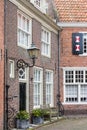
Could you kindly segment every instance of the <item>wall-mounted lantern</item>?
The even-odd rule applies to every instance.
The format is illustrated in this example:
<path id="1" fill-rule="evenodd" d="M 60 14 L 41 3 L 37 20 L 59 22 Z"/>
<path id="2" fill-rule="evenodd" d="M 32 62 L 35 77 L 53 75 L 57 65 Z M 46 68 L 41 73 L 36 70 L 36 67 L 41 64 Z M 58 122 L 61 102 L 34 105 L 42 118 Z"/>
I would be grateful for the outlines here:
<path id="1" fill-rule="evenodd" d="M 38 57 L 39 56 L 39 52 L 40 50 L 35 46 L 36 45 L 32 43 L 30 48 L 28 49 L 27 50 L 29 54 L 30 59 L 32 59 L 32 64 L 30 64 L 26 63 L 23 59 L 19 59 L 17 62 L 17 67 L 19 68 L 32 67 L 35 65 L 35 61 Z"/>

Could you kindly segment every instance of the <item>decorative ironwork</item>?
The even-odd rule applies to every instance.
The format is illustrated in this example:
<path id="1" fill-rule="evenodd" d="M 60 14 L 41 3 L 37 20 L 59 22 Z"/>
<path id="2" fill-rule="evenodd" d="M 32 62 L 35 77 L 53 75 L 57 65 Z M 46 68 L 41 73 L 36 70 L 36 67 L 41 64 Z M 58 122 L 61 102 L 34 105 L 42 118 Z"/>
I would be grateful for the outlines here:
<path id="1" fill-rule="evenodd" d="M 12 130 L 10 129 L 15 128 L 15 118 L 17 111 L 17 110 L 11 107 L 9 103 L 8 108 L 8 130 Z"/>
<path id="2" fill-rule="evenodd" d="M 15 118 L 17 111 L 17 110 L 10 105 L 11 101 L 14 101 L 12 100 L 18 96 L 13 96 L 9 97 L 8 95 L 8 91 L 10 86 L 8 85 L 6 85 L 6 114 L 7 112 L 6 116 L 7 114 L 6 119 L 6 130 L 13 130 L 11 129 L 15 127 Z"/>
<path id="3" fill-rule="evenodd" d="M 64 108 L 60 100 L 60 94 L 58 94 L 57 97 L 57 102 L 58 110 L 58 114 L 59 116 L 63 116 L 64 114 Z"/>
<path id="4" fill-rule="evenodd" d="M 28 63 L 26 63 L 23 59 L 19 59 L 17 62 L 17 66 L 20 70 L 20 68 L 25 68 L 29 66 Z"/>

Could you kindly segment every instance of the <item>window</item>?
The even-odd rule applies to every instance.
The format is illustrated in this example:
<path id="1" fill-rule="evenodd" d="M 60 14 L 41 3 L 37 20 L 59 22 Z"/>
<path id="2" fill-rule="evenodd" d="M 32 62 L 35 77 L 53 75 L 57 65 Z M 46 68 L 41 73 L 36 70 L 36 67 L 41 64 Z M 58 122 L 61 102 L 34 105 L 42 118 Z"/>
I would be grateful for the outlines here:
<path id="1" fill-rule="evenodd" d="M 9 60 L 10 72 L 10 78 L 14 78 L 14 61 L 13 60 Z"/>
<path id="2" fill-rule="evenodd" d="M 49 105 L 53 106 L 53 72 L 48 70 L 46 70 L 46 104 L 51 104 Z"/>
<path id="3" fill-rule="evenodd" d="M 41 39 L 42 43 L 42 50 L 41 48 L 42 55 L 49 57 L 50 57 L 51 53 L 51 48 L 50 50 L 51 46 L 50 43 L 51 45 L 50 36 L 51 38 L 50 34 L 51 35 L 49 31 L 44 28 L 42 28 L 42 35 Z"/>
<path id="4" fill-rule="evenodd" d="M 41 0 L 34 0 L 34 3 L 38 6 L 40 7 L 41 5 Z"/>
<path id="5" fill-rule="evenodd" d="M 32 41 L 30 40 L 32 39 L 31 36 L 31 19 L 27 16 L 23 14 L 18 12 L 18 45 L 27 49 L 30 47 Z"/>
<path id="6" fill-rule="evenodd" d="M 26 74 L 27 76 L 26 69 L 27 68 L 20 68 L 19 71 L 19 80 L 26 80 Z"/>
<path id="7" fill-rule="evenodd" d="M 87 70 L 83 68 L 84 69 L 79 68 L 81 69 L 77 69 L 71 68 L 73 69 L 65 69 L 64 72 L 64 80 L 65 90 L 64 88 L 65 92 L 65 102 L 68 103 L 84 103 L 82 102 L 86 103 L 85 102 L 87 103 Z"/>
<path id="8" fill-rule="evenodd" d="M 41 11 L 41 12 L 46 13 L 48 8 L 48 4 L 47 4 L 46 0 L 30 0 L 30 2 L 34 4 L 35 7 Z"/>
<path id="9" fill-rule="evenodd" d="M 42 105 L 43 89 L 43 77 L 42 79 L 43 74 L 41 73 L 43 73 L 42 69 L 38 68 L 34 68 L 34 107 L 40 107 L 40 105 Z"/>
<path id="10" fill-rule="evenodd" d="M 86 54 L 87 54 L 87 33 L 84 33 L 83 36 L 83 53 Z"/>

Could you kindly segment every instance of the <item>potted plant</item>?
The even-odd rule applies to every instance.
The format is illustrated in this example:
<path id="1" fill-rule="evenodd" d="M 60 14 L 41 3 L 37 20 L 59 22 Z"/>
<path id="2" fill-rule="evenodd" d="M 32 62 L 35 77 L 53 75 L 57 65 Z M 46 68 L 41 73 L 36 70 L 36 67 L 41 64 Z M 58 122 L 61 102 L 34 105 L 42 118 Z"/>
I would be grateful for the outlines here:
<path id="1" fill-rule="evenodd" d="M 42 124 L 44 121 L 44 117 L 43 119 L 44 115 L 44 110 L 39 108 L 37 109 L 33 109 L 32 114 L 32 118 L 33 124 Z"/>
<path id="2" fill-rule="evenodd" d="M 30 116 L 28 112 L 24 110 L 20 111 L 19 111 L 16 116 L 16 127 L 22 129 L 29 128 L 29 120 Z"/>

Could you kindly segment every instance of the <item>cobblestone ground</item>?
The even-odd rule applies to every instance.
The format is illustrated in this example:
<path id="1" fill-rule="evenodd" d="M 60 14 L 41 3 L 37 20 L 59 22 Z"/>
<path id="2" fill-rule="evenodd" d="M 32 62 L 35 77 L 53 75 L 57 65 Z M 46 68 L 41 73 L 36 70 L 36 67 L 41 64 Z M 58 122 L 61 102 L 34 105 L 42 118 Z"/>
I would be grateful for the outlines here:
<path id="1" fill-rule="evenodd" d="M 67 119 L 64 119 L 59 121 L 55 123 L 53 123 L 49 125 L 44 126 L 37 129 L 38 130 L 87 130 L 87 118 L 76 118 L 78 119 L 74 118 L 73 119 L 71 118 Z"/>

